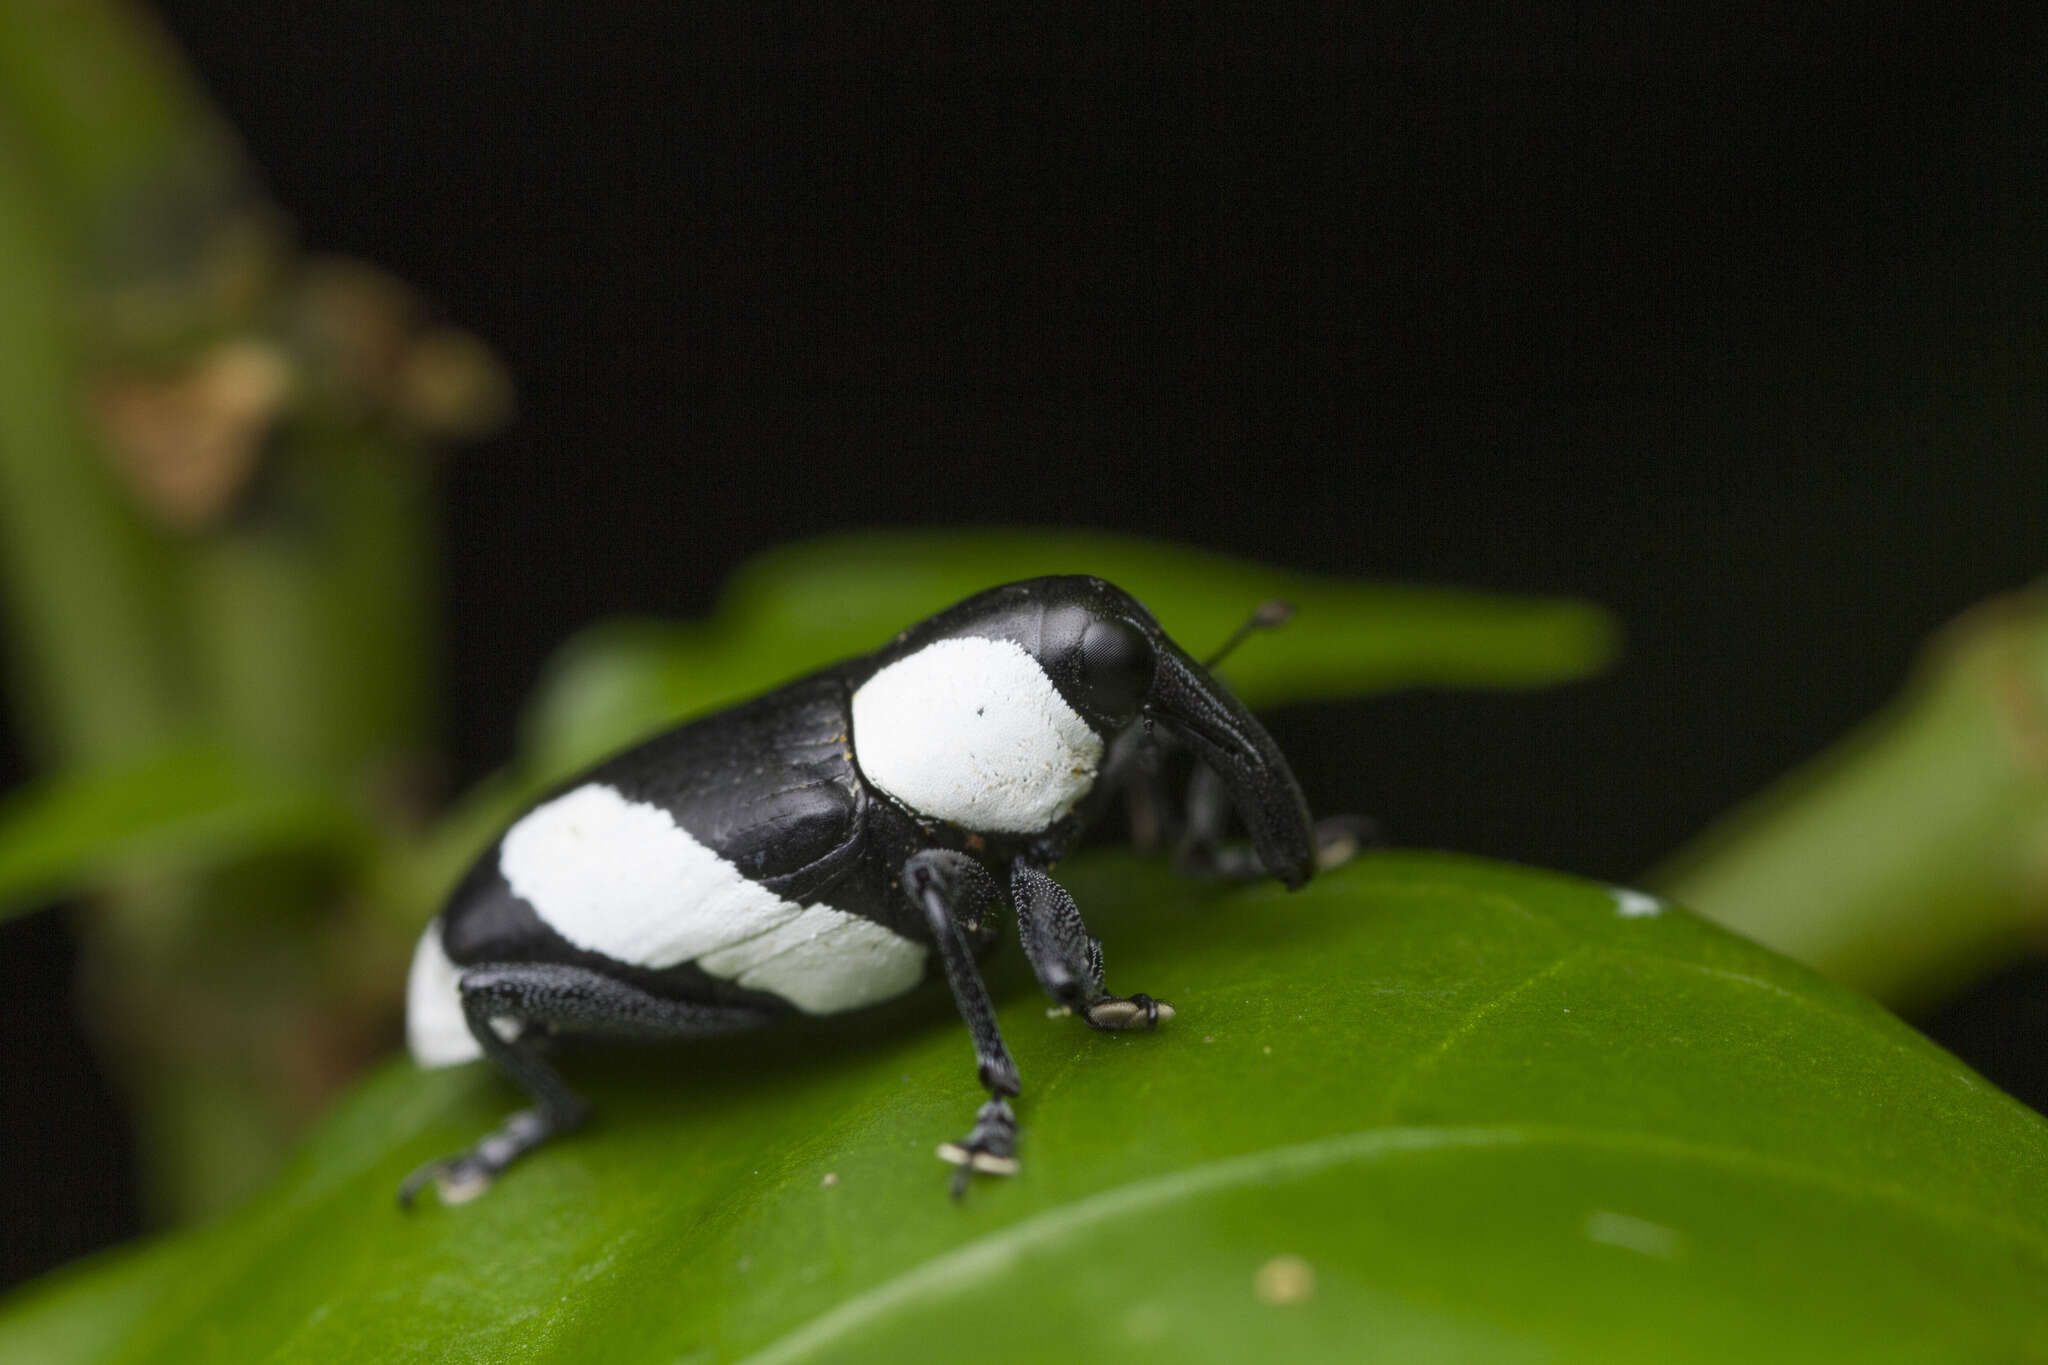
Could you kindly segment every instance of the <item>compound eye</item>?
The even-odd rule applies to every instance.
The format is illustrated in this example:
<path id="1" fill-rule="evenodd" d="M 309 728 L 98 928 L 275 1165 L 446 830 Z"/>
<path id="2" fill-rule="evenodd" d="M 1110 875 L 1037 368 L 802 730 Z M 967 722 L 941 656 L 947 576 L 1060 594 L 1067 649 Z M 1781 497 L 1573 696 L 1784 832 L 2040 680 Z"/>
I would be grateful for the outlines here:
<path id="1" fill-rule="evenodd" d="M 1143 632 L 1128 623 L 1117 619 L 1096 619 L 1085 629 L 1079 652 L 1080 693 L 1085 703 L 1102 715 L 1121 722 L 1134 715 L 1150 690 L 1155 664 L 1153 646 Z"/>

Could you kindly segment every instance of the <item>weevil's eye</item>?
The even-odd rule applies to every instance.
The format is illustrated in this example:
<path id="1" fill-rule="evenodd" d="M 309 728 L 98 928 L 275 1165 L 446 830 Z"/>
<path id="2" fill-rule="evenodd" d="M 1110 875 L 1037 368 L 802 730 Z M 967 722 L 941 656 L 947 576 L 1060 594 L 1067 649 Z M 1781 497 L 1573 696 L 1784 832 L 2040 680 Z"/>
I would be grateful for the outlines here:
<path id="1" fill-rule="evenodd" d="M 1150 690 L 1155 664 L 1153 646 L 1141 630 L 1119 619 L 1098 619 L 1087 625 L 1078 654 L 1078 700 L 1104 717 L 1120 722 L 1134 715 Z"/>

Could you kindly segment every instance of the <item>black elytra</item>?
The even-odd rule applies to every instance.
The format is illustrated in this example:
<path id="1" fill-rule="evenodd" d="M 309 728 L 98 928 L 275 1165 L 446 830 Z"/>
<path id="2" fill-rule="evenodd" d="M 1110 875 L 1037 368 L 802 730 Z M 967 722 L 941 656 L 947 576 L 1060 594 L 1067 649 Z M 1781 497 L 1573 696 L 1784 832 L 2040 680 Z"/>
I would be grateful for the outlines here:
<path id="1" fill-rule="evenodd" d="M 488 1056 L 535 1102 L 468 1150 L 421 1166 L 400 1187 L 402 1204 L 432 1181 L 446 1203 L 473 1197 L 518 1156 L 580 1123 L 588 1111 L 540 1050 L 553 1033 L 622 1038 L 703 1038 L 759 1027 L 795 1012 L 832 1013 L 884 997 L 859 989 L 860 962 L 814 960 L 857 937 L 867 952 L 907 954 L 944 974 L 973 1041 L 980 1083 L 990 1094 L 967 1137 L 938 1148 L 956 1166 L 956 1195 L 972 1170 L 1003 1174 L 1015 1169 L 1016 1119 L 1008 1101 L 1022 1090 L 975 963 L 994 943 L 1001 910 L 1014 915 L 1020 943 L 1044 991 L 1098 1029 L 1150 1029 L 1173 1011 L 1147 995 L 1114 996 L 1104 987 L 1101 946 L 1048 870 L 1129 778 L 1155 724 L 1211 771 L 1250 834 L 1252 849 L 1236 865 L 1298 889 L 1316 871 L 1318 835 L 1287 762 L 1261 725 L 1127 593 L 1095 577 L 1057 575 L 990 588 L 909 628 L 874 653 L 835 664 L 740 705 L 681 725 L 618 754 L 558 789 L 555 797 L 593 789 L 621 823 L 605 864 L 638 856 L 626 827 L 656 830 L 669 853 L 675 840 L 741 899 L 860 931 L 844 941 L 828 933 L 782 951 L 776 971 L 735 973 L 733 961 L 762 962 L 770 939 L 735 933 L 738 954 L 675 949 L 643 961 L 589 928 L 607 906 L 570 890 L 534 890 L 507 852 L 519 822 L 470 869 L 427 934 L 451 983 L 461 1057 Z M 903 662 L 933 662 L 931 715 L 949 704 L 1012 710 L 1010 732 L 1078 755 L 1040 816 L 984 819 L 974 807 L 908 800 L 888 772 L 864 770 L 855 699 L 872 678 Z M 976 754 L 918 753 L 912 790 L 975 791 L 988 779 Z M 971 670 L 987 657 L 1024 676 L 982 679 Z M 691 915 L 692 871 L 673 887 L 678 915 Z M 413 1012 L 433 1006 L 415 966 Z M 827 983 L 808 997 L 783 983 L 798 979 Z M 920 693 L 891 715 L 925 715 Z M 921 724 L 894 720 L 914 732 L 891 738 L 922 743 Z M 556 841 L 575 857 L 581 826 Z M 655 892 L 630 881 L 636 909 Z M 573 916 L 550 897 L 579 900 Z M 649 879 L 676 865 L 652 861 Z"/>

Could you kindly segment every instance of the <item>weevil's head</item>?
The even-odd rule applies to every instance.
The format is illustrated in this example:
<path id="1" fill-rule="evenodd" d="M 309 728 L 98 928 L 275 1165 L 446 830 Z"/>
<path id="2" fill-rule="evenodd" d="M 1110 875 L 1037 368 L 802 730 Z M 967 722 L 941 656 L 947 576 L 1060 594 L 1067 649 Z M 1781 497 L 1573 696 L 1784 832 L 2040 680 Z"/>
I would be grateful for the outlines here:
<path id="1" fill-rule="evenodd" d="M 976 832 L 1040 835 L 1067 819 L 1100 779 L 1113 740 L 1136 724 L 1155 722 L 1180 738 L 1223 779 L 1266 867 L 1290 888 L 1306 881 L 1314 869 L 1313 838 L 1306 804 L 1281 751 L 1245 707 L 1163 632 L 1147 610 L 1127 593 L 1096 577 L 1056 576 L 1013 583 L 978 594 L 910 628 L 874 657 L 874 670 L 857 685 L 852 701 L 854 753 L 867 779 L 914 811 Z"/>

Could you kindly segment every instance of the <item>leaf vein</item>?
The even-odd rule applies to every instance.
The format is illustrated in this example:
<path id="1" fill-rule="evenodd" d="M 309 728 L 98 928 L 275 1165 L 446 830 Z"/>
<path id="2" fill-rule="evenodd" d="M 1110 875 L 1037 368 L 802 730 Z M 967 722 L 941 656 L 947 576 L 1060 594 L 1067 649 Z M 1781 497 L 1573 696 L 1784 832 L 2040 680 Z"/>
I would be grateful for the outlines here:
<path id="1" fill-rule="evenodd" d="M 1533 989 L 1553 978 L 1591 951 L 1592 945 L 1581 943 L 1477 1005 L 1455 1024 L 1436 1045 L 1420 1055 L 1389 1085 L 1381 1110 L 1381 1122 L 1390 1122 L 1416 1081 L 1433 1068 L 1456 1046 L 1479 1029 L 1487 1019 Z"/>
<path id="2" fill-rule="evenodd" d="M 1451 1127 L 1379 1127 L 1236 1155 L 1088 1196 L 1028 1218 L 925 1261 L 854 1296 L 747 1357 L 741 1365 L 779 1365 L 799 1361 L 927 1296 L 954 1291 L 1014 1265 L 1025 1255 L 1092 1226 L 1151 1208 L 1237 1185 L 1280 1183 L 1344 1165 L 1407 1155 L 1493 1149 L 1549 1147 L 1626 1155 L 1758 1173 L 1847 1197 L 1879 1203 L 1970 1236 L 1991 1234 L 2010 1240 L 2048 1263 L 2048 1232 L 1930 1196 L 1919 1190 L 1891 1182 L 1862 1182 L 1821 1166 L 1782 1159 L 1752 1150 L 1626 1130 L 1604 1131 L 1540 1125 Z"/>

